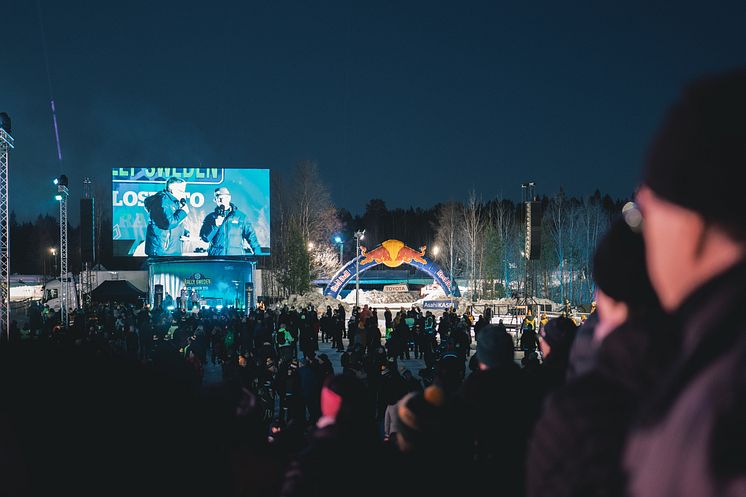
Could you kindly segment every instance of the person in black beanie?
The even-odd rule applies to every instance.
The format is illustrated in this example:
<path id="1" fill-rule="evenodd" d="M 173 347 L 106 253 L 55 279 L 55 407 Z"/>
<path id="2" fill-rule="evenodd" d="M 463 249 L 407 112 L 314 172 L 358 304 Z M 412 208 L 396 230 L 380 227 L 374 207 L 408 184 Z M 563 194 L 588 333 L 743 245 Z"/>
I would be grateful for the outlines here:
<path id="1" fill-rule="evenodd" d="M 541 369 L 539 388 L 547 395 L 564 383 L 571 349 L 577 328 L 571 318 L 561 316 L 548 322 L 541 332 L 540 348 L 544 359 Z"/>
<path id="2" fill-rule="evenodd" d="M 471 437 L 474 488 L 493 488 L 505 497 L 523 495 L 523 480 L 514 476 L 524 473 L 527 441 L 537 416 L 540 397 L 537 390 L 532 387 L 526 372 L 517 365 L 514 359 L 514 346 L 512 337 L 501 326 L 489 325 L 482 329 L 478 337 L 476 358 L 479 366 L 466 380 L 458 393 L 469 416 L 468 426 Z"/>
<path id="3" fill-rule="evenodd" d="M 640 211 L 634 218 L 644 237 L 648 267 L 653 287 L 664 309 L 669 312 L 681 345 L 675 367 L 658 395 L 649 405 L 627 444 L 625 462 L 629 475 L 629 494 L 636 497 L 743 495 L 746 478 L 746 465 L 732 456 L 746 445 L 746 432 L 742 428 L 746 413 L 746 327 L 742 319 L 743 297 L 746 293 L 746 205 L 735 181 L 746 162 L 746 67 L 733 71 L 703 79 L 690 85 L 670 110 L 652 144 L 644 169 L 642 185 L 635 198 Z"/>
<path id="4" fill-rule="evenodd" d="M 331 497 L 350 495 L 350 489 L 355 489 L 355 493 L 364 496 L 377 496 L 383 493 L 383 482 L 379 479 L 369 480 L 370 469 L 374 465 L 384 473 L 391 470 L 382 453 L 369 403 L 367 389 L 362 382 L 350 375 L 335 375 L 327 378 L 323 384 L 320 399 L 322 417 L 316 422 L 316 428 L 309 436 L 309 446 L 293 457 L 286 471 L 280 497 L 324 495 Z"/>

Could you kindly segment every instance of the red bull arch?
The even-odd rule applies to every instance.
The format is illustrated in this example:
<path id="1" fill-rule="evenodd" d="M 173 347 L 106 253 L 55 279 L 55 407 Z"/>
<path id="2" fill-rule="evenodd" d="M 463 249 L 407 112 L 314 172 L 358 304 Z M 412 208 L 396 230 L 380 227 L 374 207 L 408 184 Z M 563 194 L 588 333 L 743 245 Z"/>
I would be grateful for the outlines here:
<path id="1" fill-rule="evenodd" d="M 403 264 L 408 264 L 428 274 L 441 286 L 447 296 L 460 297 L 460 292 L 455 281 L 451 281 L 449 276 L 437 263 L 426 256 L 426 246 L 421 246 L 418 251 L 397 240 L 386 240 L 382 244 L 370 251 L 361 245 L 361 254 L 344 265 L 333 277 L 324 290 L 324 295 L 336 298 L 342 290 L 358 272 L 362 273 L 373 267 L 382 264 L 391 268 L 395 268 Z"/>

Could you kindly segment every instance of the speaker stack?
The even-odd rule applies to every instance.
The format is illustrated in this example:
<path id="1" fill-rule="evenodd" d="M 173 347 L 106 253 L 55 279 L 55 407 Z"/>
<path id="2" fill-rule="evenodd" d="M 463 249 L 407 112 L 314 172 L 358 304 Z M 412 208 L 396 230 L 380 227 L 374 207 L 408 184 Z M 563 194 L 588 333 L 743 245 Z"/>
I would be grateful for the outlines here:
<path id="1" fill-rule="evenodd" d="M 530 240 L 530 245 L 529 260 L 539 260 L 541 256 L 541 245 L 542 247 L 541 236 L 542 214 L 541 203 L 537 201 L 533 201 L 529 203 L 530 217 L 530 223 L 529 227 L 531 235 Z"/>
<path id="2" fill-rule="evenodd" d="M 84 263 L 95 263 L 95 241 L 94 218 L 94 198 L 82 198 L 80 201 L 80 219 L 81 241 L 81 261 Z"/>
<path id="3" fill-rule="evenodd" d="M 157 309 L 161 308 L 163 303 L 164 291 L 163 285 L 156 283 L 154 291 L 154 308 Z"/>

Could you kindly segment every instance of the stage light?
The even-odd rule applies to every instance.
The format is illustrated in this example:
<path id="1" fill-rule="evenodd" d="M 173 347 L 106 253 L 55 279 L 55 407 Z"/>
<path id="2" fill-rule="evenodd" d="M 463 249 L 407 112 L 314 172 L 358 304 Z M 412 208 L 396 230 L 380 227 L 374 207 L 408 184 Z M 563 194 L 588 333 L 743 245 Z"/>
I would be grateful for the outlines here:
<path id="1" fill-rule="evenodd" d="M 168 311 L 172 311 L 176 308 L 172 305 L 168 306 L 167 305 L 167 309 Z"/>
<path id="2" fill-rule="evenodd" d="M 53 180 L 53 184 L 56 185 L 58 185 L 59 181 L 59 179 L 58 178 L 54 178 Z"/>
<path id="3" fill-rule="evenodd" d="M 56 197 L 54 197 L 56 201 L 61 201 L 62 199 L 62 195 L 58 194 L 56 195 L 54 196 Z"/>
<path id="4" fill-rule="evenodd" d="M 335 242 L 339 244 L 342 243 L 342 240 L 340 236 L 336 236 L 334 239 Z"/>
<path id="5" fill-rule="evenodd" d="M 11 120 L 9 116 L 6 112 L 0 112 L 0 128 L 4 129 L 7 133 L 11 133 Z"/>
<path id="6" fill-rule="evenodd" d="M 216 305 L 215 307 L 218 311 L 223 309 L 223 305 Z"/>

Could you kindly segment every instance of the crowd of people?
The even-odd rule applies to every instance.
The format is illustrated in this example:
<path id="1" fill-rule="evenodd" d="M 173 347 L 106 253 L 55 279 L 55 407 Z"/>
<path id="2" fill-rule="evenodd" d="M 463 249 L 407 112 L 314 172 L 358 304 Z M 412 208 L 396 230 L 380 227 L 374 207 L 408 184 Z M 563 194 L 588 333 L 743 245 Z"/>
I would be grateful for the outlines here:
<path id="1" fill-rule="evenodd" d="M 746 164 L 746 72 L 741 71 L 697 82 L 675 105 L 654 142 L 635 204 L 629 204 L 599 243 L 593 261 L 598 310 L 580 324 L 565 313 L 553 319 L 528 315 L 518 339 L 487 314 L 478 320 L 450 311 L 438 317 L 415 308 L 378 315 L 374 309 L 319 309 L 257 308 L 246 317 L 233 310 L 168 311 L 119 305 L 97 305 L 75 315 L 71 329 L 55 328 L 54 320 L 30 315 L 33 339 L 0 350 L 0 419 L 9 429 L 0 430 L 0 481 L 5 495 L 77 494 L 228 495 L 452 495 L 482 493 L 503 496 L 746 496 L 744 370 L 746 348 L 739 306 L 746 291 L 746 203 L 717 195 L 721 179 L 737 164 Z M 205 388 L 200 378 L 208 360 L 222 367 L 222 382 Z M 340 372 L 319 349 L 319 340 L 342 352 Z M 413 355 L 425 361 L 421 371 L 408 371 L 402 363 Z M 710 175 L 699 174 L 705 164 Z"/>

